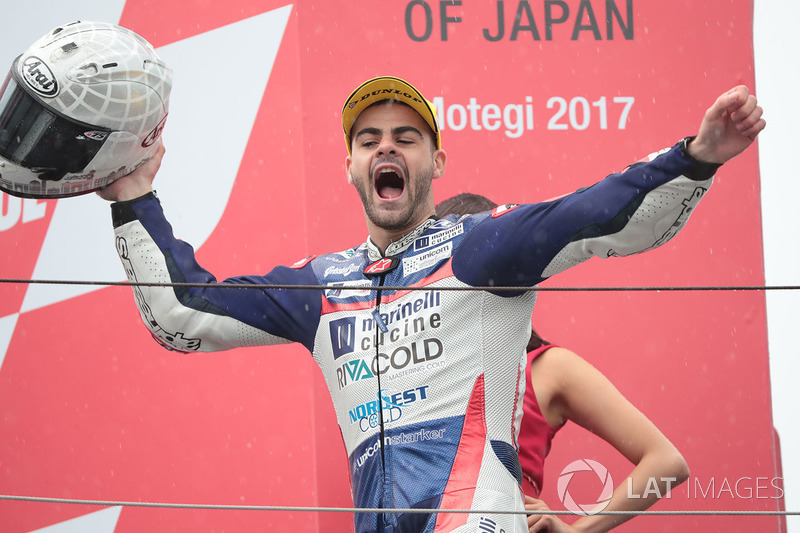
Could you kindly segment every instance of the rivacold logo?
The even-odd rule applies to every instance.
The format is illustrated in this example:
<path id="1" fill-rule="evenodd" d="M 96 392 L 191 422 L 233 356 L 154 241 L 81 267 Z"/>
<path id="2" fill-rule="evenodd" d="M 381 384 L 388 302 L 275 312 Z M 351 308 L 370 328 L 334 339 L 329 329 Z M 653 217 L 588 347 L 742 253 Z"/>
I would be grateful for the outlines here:
<path id="1" fill-rule="evenodd" d="M 23 60 L 21 71 L 23 78 L 28 85 L 38 93 L 47 97 L 53 97 L 58 93 L 59 89 L 57 81 L 53 73 L 47 65 L 39 58 L 35 56 L 29 56 Z"/>

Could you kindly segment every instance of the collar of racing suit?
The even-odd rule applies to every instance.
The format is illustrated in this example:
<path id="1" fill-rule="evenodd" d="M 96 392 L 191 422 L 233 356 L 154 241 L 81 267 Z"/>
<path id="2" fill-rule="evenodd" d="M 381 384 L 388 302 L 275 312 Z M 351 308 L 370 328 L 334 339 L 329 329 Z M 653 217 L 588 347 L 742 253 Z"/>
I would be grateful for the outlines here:
<path id="1" fill-rule="evenodd" d="M 370 261 L 376 261 L 384 257 L 394 256 L 399 254 L 406 250 L 424 231 L 438 221 L 438 217 L 433 216 L 427 219 L 414 229 L 397 240 L 390 243 L 383 254 L 369 237 L 366 242 L 368 254 Z"/>

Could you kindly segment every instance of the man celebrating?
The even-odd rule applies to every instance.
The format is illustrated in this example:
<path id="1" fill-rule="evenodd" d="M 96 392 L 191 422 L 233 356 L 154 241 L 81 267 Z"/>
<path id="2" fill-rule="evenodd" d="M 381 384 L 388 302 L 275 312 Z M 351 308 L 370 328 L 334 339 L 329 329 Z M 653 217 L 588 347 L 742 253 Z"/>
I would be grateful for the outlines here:
<path id="1" fill-rule="evenodd" d="M 765 125 L 755 98 L 741 85 L 720 96 L 704 115 L 697 135 L 580 191 L 551 202 L 501 206 L 490 213 L 436 219 L 432 182 L 444 173 L 446 162 L 434 108 L 410 83 L 390 76 L 365 81 L 346 100 L 342 115 L 347 150 L 346 177 L 360 195 L 369 232 L 368 241 L 349 250 L 313 257 L 264 275 L 231 278 L 223 282 L 237 287 L 137 287 L 134 294 L 145 324 L 164 347 L 185 353 L 289 342 L 303 343 L 320 367 L 330 392 L 349 458 L 354 504 L 363 508 L 382 508 L 387 512 L 356 514 L 356 532 L 527 531 L 525 516 L 484 511 L 524 511 L 516 437 L 527 342 L 537 283 L 594 256 L 631 255 L 665 243 L 689 220 L 686 205 L 695 205 L 710 187 L 716 168 L 747 148 Z M 99 192 L 111 201 L 118 250 L 130 281 L 216 283 L 215 278 L 196 263 L 191 246 L 174 238 L 151 186 L 164 152 L 162 148 L 147 164 Z M 439 510 L 474 509 L 474 513 L 394 512 L 406 508 Z M 304 286 L 295 290 L 265 289 L 263 285 Z"/>

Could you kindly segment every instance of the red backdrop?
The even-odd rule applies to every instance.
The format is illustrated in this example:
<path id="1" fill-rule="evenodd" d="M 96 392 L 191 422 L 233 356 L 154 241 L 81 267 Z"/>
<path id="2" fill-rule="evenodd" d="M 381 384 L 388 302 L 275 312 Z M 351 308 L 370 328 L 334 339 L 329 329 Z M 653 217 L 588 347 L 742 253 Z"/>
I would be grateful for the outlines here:
<path id="1" fill-rule="evenodd" d="M 752 2 L 645 2 L 640 0 L 490 1 L 395 0 L 375 2 L 235 0 L 225 2 L 128 0 L 119 21 L 162 48 L 281 8 L 290 10 L 280 44 L 228 197 L 212 232 L 198 246 L 199 261 L 219 277 L 265 271 L 315 253 L 344 249 L 364 241 L 366 232 L 357 195 L 346 182 L 340 112 L 345 96 L 363 80 L 383 73 L 407 78 L 439 106 L 449 167 L 434 188 L 438 201 L 464 190 L 484 194 L 501 203 L 543 200 L 584 186 L 696 131 L 704 110 L 724 91 L 737 84 L 753 85 Z M 26 284 L 0 284 L 0 351 L 0 493 L 63 498 L 242 505 L 351 506 L 345 456 L 328 393 L 311 358 L 298 346 L 243 349 L 219 354 L 182 356 L 158 348 L 141 324 L 129 288 L 105 287 L 26 310 Z M 541 292 L 533 323 L 545 338 L 575 350 L 604 372 L 683 452 L 693 472 L 689 481 L 656 506 L 655 510 L 782 510 L 778 445 L 772 428 L 764 295 L 753 291 Z M 720 169 L 716 183 L 685 230 L 664 247 L 640 256 L 589 262 L 548 281 L 543 287 L 748 286 L 764 284 L 756 147 Z M 122 508 L 113 531 L 348 531 L 349 514 Z M 32 278 L 57 204 L 2 197 L 2 215 L 8 223 L 0 227 L 0 277 Z M 602 463 L 620 481 L 631 468 L 614 450 L 582 429 L 569 426 L 558 435 L 547 463 L 544 497 L 555 509 L 562 509 L 555 482 L 566 465 L 584 457 Z M 775 517 L 642 517 L 619 530 L 686 531 L 779 531 L 783 521 Z M 249 54 L 258 70 L 260 49 L 223 45 L 174 66 L 178 85 L 182 72 L 201 69 L 208 85 L 223 84 L 232 100 L 253 72 L 225 69 L 232 57 Z M 98 507 L 0 501 L 0 521 L 6 531 L 28 531 L 92 513 Z M 175 192 L 161 197 L 180 237 L 182 213 L 171 212 L 181 190 L 216 187 L 218 176 L 180 172 L 183 162 L 175 162 L 156 182 Z M 209 122 L 202 145 L 189 147 L 200 165 L 217 157 L 217 140 L 228 133 Z M 600 482 L 588 472 L 575 478 L 569 489 L 575 500 L 591 500 Z M 193 126 L 172 117 L 165 131 L 168 158 Z M 75 230 L 65 261 L 80 264 L 86 240 Z M 107 216 L 107 205 L 95 198 L 91 207 Z M 223 111 L 228 102 L 208 101 L 203 105 Z M 115 255 L 110 230 L 103 250 Z M 26 222 L 24 212 L 40 214 Z"/>

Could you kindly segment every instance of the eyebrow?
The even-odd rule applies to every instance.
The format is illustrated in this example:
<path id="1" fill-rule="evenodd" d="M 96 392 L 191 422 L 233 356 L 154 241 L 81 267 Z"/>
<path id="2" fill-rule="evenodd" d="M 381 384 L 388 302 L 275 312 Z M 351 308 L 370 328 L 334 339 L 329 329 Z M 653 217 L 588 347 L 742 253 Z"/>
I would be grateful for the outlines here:
<path id="1" fill-rule="evenodd" d="M 419 136 L 420 138 L 424 138 L 422 132 L 418 129 L 412 126 L 399 126 L 391 129 L 391 133 L 395 136 L 410 132 L 415 134 Z M 354 138 L 356 139 L 363 135 L 381 135 L 382 131 L 378 128 L 372 127 L 367 127 L 362 129 L 356 134 Z"/>

